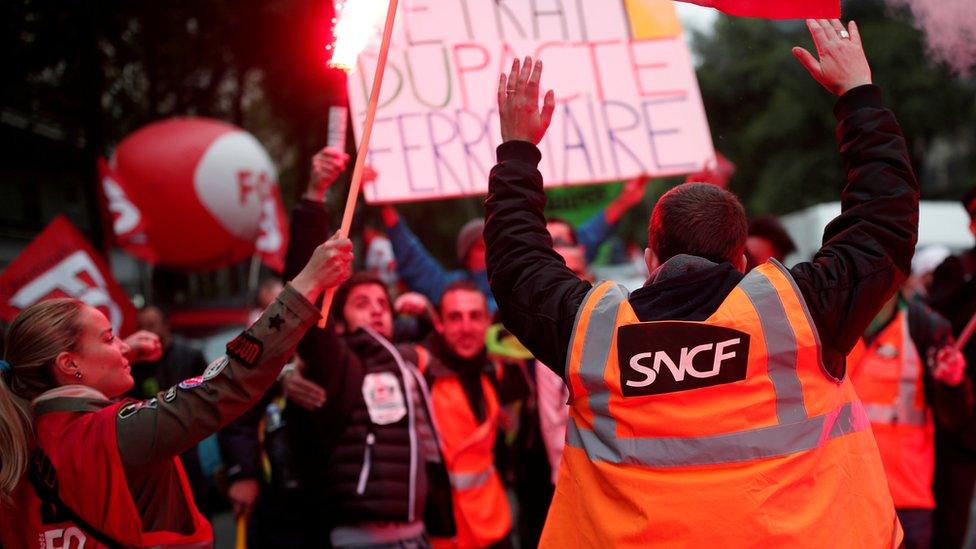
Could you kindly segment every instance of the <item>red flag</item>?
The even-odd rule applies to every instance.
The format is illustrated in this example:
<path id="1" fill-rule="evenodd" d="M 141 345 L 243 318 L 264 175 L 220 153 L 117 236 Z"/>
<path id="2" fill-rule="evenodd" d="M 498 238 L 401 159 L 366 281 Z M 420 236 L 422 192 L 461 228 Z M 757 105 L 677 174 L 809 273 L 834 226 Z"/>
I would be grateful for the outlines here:
<path id="1" fill-rule="evenodd" d="M 102 184 L 100 188 L 105 200 L 108 213 L 111 217 L 112 235 L 116 244 L 133 255 L 153 264 L 158 261 L 158 256 L 148 241 L 146 220 L 142 213 L 130 198 L 122 179 L 118 177 L 105 159 L 100 158 L 98 162 L 99 173 Z"/>
<path id="2" fill-rule="evenodd" d="M 255 250 L 261 257 L 263 262 L 274 271 L 282 273 L 284 269 L 288 233 L 287 218 L 281 199 L 279 187 L 276 182 L 268 181 L 262 173 L 259 179 L 259 190 L 261 198 L 261 213 L 259 225 L 259 234 L 255 244 Z"/>
<path id="3" fill-rule="evenodd" d="M 136 311 L 128 296 L 112 275 L 107 265 L 85 238 L 63 214 L 54 219 L 7 267 L 0 276 L 0 319 L 10 322 L 21 310 L 44 299 L 58 297 L 73 297 L 81 300 L 103 312 L 119 335 L 125 336 L 136 330 Z"/>
<path id="4" fill-rule="evenodd" d="M 840 17 L 840 0 L 676 0 L 717 9 L 729 15 L 745 17 L 753 17 L 771 19 L 802 19 L 813 18 L 834 19 Z"/>

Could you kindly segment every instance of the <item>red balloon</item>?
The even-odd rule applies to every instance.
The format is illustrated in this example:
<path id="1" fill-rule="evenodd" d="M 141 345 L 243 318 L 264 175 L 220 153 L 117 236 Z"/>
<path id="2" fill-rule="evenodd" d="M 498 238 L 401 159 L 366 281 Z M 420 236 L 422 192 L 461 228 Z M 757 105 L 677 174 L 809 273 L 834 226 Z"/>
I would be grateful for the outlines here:
<path id="1" fill-rule="evenodd" d="M 254 253 L 256 240 L 267 242 L 268 216 L 274 217 L 280 210 L 268 206 L 268 200 L 278 200 L 276 172 L 269 155 L 254 137 L 240 128 L 217 120 L 201 118 L 173 118 L 146 126 L 127 137 L 118 146 L 109 164 L 103 168 L 103 186 L 113 217 L 113 228 L 120 246 L 147 262 L 178 269 L 203 270 L 218 268 L 241 260 Z M 284 235 L 279 234 L 269 240 L 281 243 Z"/>

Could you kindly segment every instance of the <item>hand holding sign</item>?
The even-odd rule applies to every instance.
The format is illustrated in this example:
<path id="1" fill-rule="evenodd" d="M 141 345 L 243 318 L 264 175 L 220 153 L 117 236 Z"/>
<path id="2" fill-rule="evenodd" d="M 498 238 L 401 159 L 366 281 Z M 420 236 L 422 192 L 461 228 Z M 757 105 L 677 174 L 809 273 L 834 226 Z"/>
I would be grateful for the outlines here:
<path id="1" fill-rule="evenodd" d="M 521 67 L 518 59 L 514 59 L 510 75 L 506 78 L 504 73 L 500 75 L 498 91 L 498 105 L 503 142 L 515 140 L 527 141 L 536 144 L 540 142 L 551 122 L 555 106 L 554 92 L 550 90 L 546 93 L 542 110 L 538 108 L 539 90 L 542 68 L 542 61 L 536 60 L 533 66 L 532 58 L 527 56 Z"/>
<path id="2" fill-rule="evenodd" d="M 309 261 L 300 273 L 291 281 L 291 285 L 311 302 L 315 301 L 323 290 L 336 287 L 351 276 L 353 254 L 351 241 L 347 238 L 343 238 L 337 233 L 332 238 L 317 247 Z"/>
<path id="3" fill-rule="evenodd" d="M 863 48 L 857 25 L 851 20 L 848 31 L 839 20 L 807 19 L 807 25 L 813 38 L 820 61 L 803 48 L 794 47 L 792 52 L 816 81 L 829 91 L 839 96 L 856 87 L 872 83 L 871 72 Z"/>

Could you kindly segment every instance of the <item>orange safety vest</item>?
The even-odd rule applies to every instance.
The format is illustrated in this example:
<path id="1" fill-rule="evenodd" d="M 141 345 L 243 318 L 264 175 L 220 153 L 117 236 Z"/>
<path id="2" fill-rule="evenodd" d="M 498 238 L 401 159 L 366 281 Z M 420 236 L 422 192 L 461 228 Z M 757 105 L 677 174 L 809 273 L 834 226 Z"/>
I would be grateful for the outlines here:
<path id="1" fill-rule="evenodd" d="M 494 463 L 494 449 L 499 420 L 500 408 L 496 393 L 487 376 L 482 373 L 481 381 L 486 407 L 486 417 L 484 422 L 479 423 L 467 402 L 467 398 L 459 379 L 455 376 L 436 377 L 431 386 L 431 402 L 435 426 L 451 484 L 456 533 L 455 539 L 448 545 L 462 549 L 487 547 L 503 539 L 512 530 L 511 513 L 506 492 Z M 426 350 L 418 349 L 421 372 L 427 370 Z M 435 546 L 445 546 L 440 541 Z"/>
<path id="2" fill-rule="evenodd" d="M 897 547 L 902 535 L 867 416 L 849 381 L 833 379 L 822 366 L 819 338 L 802 297 L 785 267 L 770 261 L 747 274 L 711 317 L 702 322 L 671 321 L 639 322 L 624 288 L 606 281 L 591 289 L 577 315 L 565 373 L 572 396 L 567 438 L 554 497 L 541 540 L 540 547 L 811 547 Z"/>
<path id="3" fill-rule="evenodd" d="M 925 400 L 923 385 L 924 364 L 909 334 L 907 311 L 899 310 L 896 316 L 869 346 L 859 341 L 864 356 L 857 362 L 850 362 L 850 377 L 867 412 L 881 455 L 896 509 L 931 509 L 935 507 L 932 486 L 935 456 L 933 419 Z"/>

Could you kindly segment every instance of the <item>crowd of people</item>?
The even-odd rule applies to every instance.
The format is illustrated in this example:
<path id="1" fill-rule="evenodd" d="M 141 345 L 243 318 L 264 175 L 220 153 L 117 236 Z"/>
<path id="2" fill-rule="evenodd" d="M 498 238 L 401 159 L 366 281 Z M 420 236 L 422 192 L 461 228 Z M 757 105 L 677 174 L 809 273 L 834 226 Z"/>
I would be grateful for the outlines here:
<path id="1" fill-rule="evenodd" d="M 976 478 L 975 345 L 966 343 L 976 308 L 976 251 L 911 269 L 917 240 L 919 190 L 900 127 L 874 84 L 855 23 L 808 20 L 818 55 L 796 47 L 793 53 L 816 81 L 836 96 L 838 148 L 846 174 L 841 213 L 827 228 L 816 256 L 787 268 L 781 263 L 796 247 L 774 217 L 748 220 L 739 199 L 719 185 L 691 182 L 674 187 L 658 200 L 648 221 L 647 283 L 632 293 L 614 282 L 596 282 L 588 264 L 626 211 L 643 200 L 646 177 L 628 182 L 616 200 L 579 227 L 546 215 L 538 145 L 554 113 L 553 92 L 540 96 L 541 60 L 516 60 L 497 88 L 502 136 L 482 218 L 471 220 L 457 233 L 457 271 L 441 266 L 391 205 L 382 209 L 383 231 L 371 236 L 365 269 L 355 272 L 351 241 L 336 236 L 324 202 L 329 188 L 349 162 L 346 153 L 326 147 L 314 157 L 308 186 L 293 210 L 283 280 L 261 284 L 251 326 L 227 345 L 226 355 L 210 363 L 172 333 L 164 310 L 150 305 L 139 312 L 140 331 L 122 341 L 100 312 L 74 299 L 46 300 L 23 311 L 7 329 L 0 378 L 0 547 L 206 547 L 214 542 L 208 515 L 227 504 L 244 524 L 251 547 L 726 547 L 963 547 Z M 198 446 L 216 433 L 225 481 L 216 490 Z M 335 291 L 329 318 L 317 326 L 321 294 Z M 976 189 L 962 198 L 976 236 Z"/>

